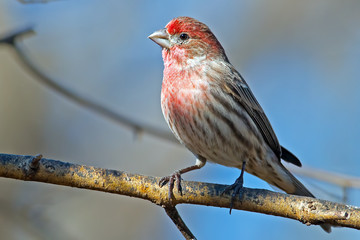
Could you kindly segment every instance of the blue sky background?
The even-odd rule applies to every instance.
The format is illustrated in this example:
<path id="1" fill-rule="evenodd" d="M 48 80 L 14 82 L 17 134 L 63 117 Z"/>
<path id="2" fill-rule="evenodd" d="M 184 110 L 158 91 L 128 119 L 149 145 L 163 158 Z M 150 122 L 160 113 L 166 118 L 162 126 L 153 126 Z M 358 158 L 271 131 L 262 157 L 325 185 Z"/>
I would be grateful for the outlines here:
<path id="1" fill-rule="evenodd" d="M 191 16 L 204 22 L 210 27 L 222 44 L 230 60 L 246 79 L 268 116 L 281 143 L 296 154 L 302 161 L 303 165 L 348 175 L 359 176 L 360 108 L 360 46 L 359 13 L 360 1 L 297 1 L 279 0 L 205 1 L 121 1 L 70 0 L 39 4 L 21 4 L 16 1 L 0 1 L 0 34 L 30 25 L 34 26 L 37 35 L 23 41 L 28 54 L 44 73 L 68 87 L 134 119 L 167 129 L 160 110 L 160 92 L 163 66 L 160 48 L 146 37 L 154 31 L 164 27 L 175 16 Z M 0 46 L 0 152 L 19 154 L 33 154 L 42 153 L 48 158 L 157 176 L 163 176 L 193 163 L 194 157 L 184 148 L 148 135 L 135 137 L 132 131 L 78 106 L 41 85 L 18 65 L 8 48 Z M 50 235 L 57 239 L 97 239 L 101 237 L 121 239 L 182 239 L 180 234 L 162 209 L 146 202 L 125 197 L 48 185 L 0 179 L 1 199 L 7 207 L 6 211 L 0 208 L 3 223 L 0 238 L 19 239 L 40 239 Z M 350 229 L 334 229 L 331 235 L 326 234 L 317 226 L 308 227 L 296 221 L 262 214 L 234 211 L 230 216 L 227 209 L 185 205 L 178 208 L 185 221 L 198 239 L 264 239 L 358 239 L 360 235 L 358 231 Z M 229 184 L 234 182 L 240 171 L 208 163 L 203 169 L 184 175 L 184 179 Z M 323 190 L 341 196 L 341 188 L 307 179 L 301 179 L 319 197 L 339 201 L 325 194 Z M 245 187 L 272 189 L 264 182 L 246 173 Z M 349 190 L 349 203 L 360 206 L 358 190 Z M 35 228 L 29 223 L 30 219 L 44 228 Z M 24 227 L 18 227 L 19 218 Z"/>

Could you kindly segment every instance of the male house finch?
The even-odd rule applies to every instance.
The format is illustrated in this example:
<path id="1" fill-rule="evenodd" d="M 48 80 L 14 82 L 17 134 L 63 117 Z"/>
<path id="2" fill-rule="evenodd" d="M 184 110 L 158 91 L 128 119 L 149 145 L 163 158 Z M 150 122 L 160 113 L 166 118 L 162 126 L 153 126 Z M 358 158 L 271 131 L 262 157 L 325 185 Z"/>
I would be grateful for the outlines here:
<path id="1" fill-rule="evenodd" d="M 230 167 L 235 167 L 242 170 L 239 178 L 226 191 L 233 190 L 232 201 L 242 188 L 244 170 L 291 194 L 315 197 L 282 165 L 280 158 L 301 167 L 300 161 L 290 152 L 280 145 L 267 117 L 246 82 L 229 61 L 222 46 L 214 35 L 206 25 L 190 17 L 178 17 L 170 21 L 165 28 L 151 34 L 149 38 L 162 47 L 162 55 L 164 63 L 164 69 L 161 96 L 161 106 L 164 117 L 176 138 L 183 144 L 197 157 L 195 165 L 180 170 L 160 181 L 161 187 L 169 181 L 169 195 L 171 199 L 175 181 L 181 194 L 181 174 L 203 167 L 207 160 Z M 326 224 L 321 225 L 325 231 L 330 232 L 331 228 Z"/>

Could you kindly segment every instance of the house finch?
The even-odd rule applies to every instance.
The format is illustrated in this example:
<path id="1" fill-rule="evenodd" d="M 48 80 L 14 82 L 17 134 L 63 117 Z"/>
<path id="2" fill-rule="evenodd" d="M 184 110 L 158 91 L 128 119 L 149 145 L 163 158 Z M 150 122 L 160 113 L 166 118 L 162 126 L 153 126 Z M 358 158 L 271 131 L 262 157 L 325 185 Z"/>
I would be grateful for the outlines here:
<path id="1" fill-rule="evenodd" d="M 197 157 L 195 165 L 182 169 L 167 177 L 162 178 L 159 184 L 162 186 L 169 182 L 169 198 L 173 197 L 172 193 L 175 182 L 181 194 L 181 174 L 203 167 L 207 160 L 230 167 L 235 167 L 242 170 L 239 178 L 229 187 L 225 191 L 233 190 L 230 210 L 235 196 L 241 192 L 244 170 L 291 194 L 315 197 L 282 164 L 280 159 L 301 166 L 300 162 L 297 157 L 280 145 L 267 117 L 246 82 L 229 61 L 222 46 L 214 35 L 206 25 L 190 17 L 178 17 L 170 21 L 165 28 L 151 34 L 149 38 L 162 47 L 162 55 L 164 63 L 164 69 L 161 96 L 161 106 L 164 117 L 176 138 L 190 150 Z M 331 228 L 328 224 L 323 224 L 324 231 L 330 232 Z"/>

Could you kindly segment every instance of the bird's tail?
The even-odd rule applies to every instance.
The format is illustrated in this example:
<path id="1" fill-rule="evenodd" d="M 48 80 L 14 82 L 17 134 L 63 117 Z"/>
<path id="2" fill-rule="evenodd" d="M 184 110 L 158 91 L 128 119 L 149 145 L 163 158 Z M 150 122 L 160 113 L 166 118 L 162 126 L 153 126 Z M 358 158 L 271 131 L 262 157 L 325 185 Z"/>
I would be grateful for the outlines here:
<path id="1" fill-rule="evenodd" d="M 284 189 L 283 190 L 288 193 L 291 194 L 302 196 L 306 196 L 315 198 L 315 197 L 299 180 L 288 170 L 281 164 L 282 169 L 288 176 L 291 180 L 293 185 L 295 188 L 295 190 L 291 191 Z M 321 226 L 323 230 L 329 233 L 331 232 L 331 225 L 329 224 L 322 224 L 319 226 Z"/>

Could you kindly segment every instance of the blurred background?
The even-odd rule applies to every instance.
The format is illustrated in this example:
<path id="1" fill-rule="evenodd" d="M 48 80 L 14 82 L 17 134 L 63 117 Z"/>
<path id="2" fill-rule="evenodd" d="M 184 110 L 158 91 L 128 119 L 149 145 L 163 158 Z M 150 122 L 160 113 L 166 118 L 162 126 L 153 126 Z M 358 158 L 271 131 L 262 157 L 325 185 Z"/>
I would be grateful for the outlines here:
<path id="1" fill-rule="evenodd" d="M 70 89 L 135 120 L 167 130 L 160 108 L 160 95 L 163 65 L 160 48 L 146 37 L 154 31 L 164 27 L 174 16 L 191 16 L 207 24 L 221 42 L 230 60 L 246 79 L 268 116 L 281 143 L 296 154 L 305 166 L 359 177 L 360 133 L 360 44 L 360 0 L 337 1 L 333 0 L 303 1 L 285 0 L 197 1 L 105 1 L 93 0 L 51 1 L 45 4 L 24 4 L 17 1 L 2 0 L 0 4 L 0 35 L 32 25 L 37 35 L 23 39 L 26 54 L 43 73 Z M 46 158 L 155 176 L 167 175 L 178 169 L 194 163 L 194 157 L 182 146 L 146 134 L 136 135 L 132 129 L 120 125 L 76 104 L 43 85 L 19 64 L 11 47 L 0 44 L 0 152 L 16 154 L 43 154 Z M 0 239 L 182 239 L 181 235 L 162 209 L 149 202 L 129 197 L 39 183 L 0 178 Z M 230 216 L 227 209 L 184 205 L 177 207 L 184 220 L 198 239 L 360 239 L 360 233 L 354 229 L 336 228 L 330 236 L 316 226 L 308 226 L 292 220 L 243 211 L 234 211 Z M 183 179 L 228 184 L 233 183 L 241 171 L 208 163 L 203 169 L 186 174 Z M 302 178 L 303 183 L 320 198 L 341 202 L 342 188 L 310 179 Z M 268 184 L 246 173 L 245 187 L 272 189 Z M 360 206 L 360 191 L 349 189 L 347 203 Z"/>

